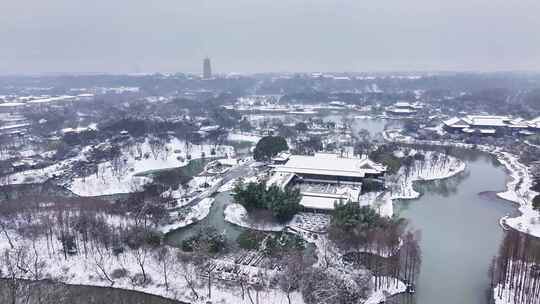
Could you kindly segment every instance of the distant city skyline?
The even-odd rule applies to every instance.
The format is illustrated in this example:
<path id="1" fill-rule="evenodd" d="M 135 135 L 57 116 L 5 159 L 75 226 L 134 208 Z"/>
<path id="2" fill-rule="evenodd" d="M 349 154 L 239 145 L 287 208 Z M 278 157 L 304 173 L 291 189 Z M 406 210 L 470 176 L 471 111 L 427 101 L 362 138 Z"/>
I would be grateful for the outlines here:
<path id="1" fill-rule="evenodd" d="M 219 62 L 219 68 L 214 67 L 214 73 L 305 72 L 450 71 L 540 71 L 540 65 L 540 19 L 536 16 L 540 9 L 540 0 L 509 1 L 505 0 L 424 0 L 367 2 L 351 0 L 266 0 L 254 1 L 242 0 L 214 1 L 210 0 L 160 1 L 159 6 L 136 0 L 94 1 L 70 0 L 22 0 L 3 3 L 0 13 L 0 74 L 13 73 L 93 73 L 177 72 L 200 73 L 200 61 L 211 49 L 213 62 Z"/>

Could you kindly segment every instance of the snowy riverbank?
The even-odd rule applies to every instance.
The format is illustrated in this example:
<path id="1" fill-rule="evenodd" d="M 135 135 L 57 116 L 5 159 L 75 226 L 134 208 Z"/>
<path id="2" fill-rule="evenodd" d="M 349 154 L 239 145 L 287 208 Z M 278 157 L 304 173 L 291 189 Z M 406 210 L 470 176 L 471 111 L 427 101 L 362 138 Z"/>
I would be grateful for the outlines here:
<path id="1" fill-rule="evenodd" d="M 195 205 L 191 207 L 183 207 L 185 208 L 189 208 L 188 211 L 182 214 L 177 211 L 171 213 L 171 216 L 179 219 L 173 223 L 168 225 L 165 225 L 159 228 L 161 232 L 166 233 L 188 226 L 202 220 L 208 216 L 212 205 L 215 199 L 213 198 L 204 198 L 199 202 Z"/>
<path id="2" fill-rule="evenodd" d="M 263 231 L 282 231 L 286 226 L 286 224 L 281 224 L 272 222 L 268 222 L 259 220 L 250 219 L 247 210 L 243 206 L 239 204 L 234 203 L 229 205 L 225 208 L 224 213 L 225 221 L 238 226 L 250 229 L 258 230 Z"/>
<path id="3" fill-rule="evenodd" d="M 402 135 L 396 130 L 384 131 L 383 136 L 385 140 L 408 144 L 414 144 L 440 146 L 446 146 L 469 149 L 473 149 L 494 155 L 499 163 L 504 166 L 508 173 L 509 177 L 506 186 L 506 190 L 496 194 L 501 198 L 519 205 L 518 209 L 522 215 L 511 218 L 507 215 L 500 221 L 509 227 L 536 237 L 540 237 L 540 213 L 533 209 L 532 202 L 533 198 L 539 194 L 529 189 L 533 182 L 530 172 L 530 168 L 519 162 L 518 156 L 503 151 L 498 147 L 482 145 L 474 145 L 455 142 L 421 141 Z"/>
<path id="4" fill-rule="evenodd" d="M 392 186 L 392 199 L 414 199 L 419 197 L 421 194 L 414 189 L 414 183 L 418 181 L 430 181 L 449 178 L 463 172 L 466 168 L 466 163 L 457 158 L 432 151 L 427 151 L 423 153 L 425 159 L 422 161 L 414 161 L 410 167 L 402 167 L 396 175 L 397 179 L 396 183 Z"/>
<path id="5" fill-rule="evenodd" d="M 540 213 L 533 209 L 532 201 L 538 193 L 529 189 L 533 186 L 533 180 L 528 167 L 519 162 L 518 157 L 506 152 L 497 152 L 496 155 L 498 161 L 505 167 L 509 174 L 509 178 L 507 182 L 507 190 L 496 194 L 501 198 L 518 204 L 521 215 L 513 218 L 508 217 L 504 217 L 501 221 L 506 225 L 521 232 L 540 238 Z"/>

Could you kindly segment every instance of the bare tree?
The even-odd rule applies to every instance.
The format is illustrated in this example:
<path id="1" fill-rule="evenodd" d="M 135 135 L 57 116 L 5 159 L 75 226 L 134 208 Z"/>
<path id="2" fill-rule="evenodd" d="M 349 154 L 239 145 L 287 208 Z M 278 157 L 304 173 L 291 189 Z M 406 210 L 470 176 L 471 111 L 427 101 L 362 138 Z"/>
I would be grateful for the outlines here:
<path id="1" fill-rule="evenodd" d="M 174 263 L 174 256 L 171 252 L 171 250 L 168 246 L 163 246 L 156 251 L 155 256 L 161 267 L 161 272 L 163 276 L 164 284 L 166 288 L 167 292 L 169 289 L 169 280 L 168 282 L 169 269 L 172 263 Z"/>
<path id="2" fill-rule="evenodd" d="M 195 261 L 198 259 L 194 255 L 178 252 L 177 257 L 177 264 L 181 266 L 180 272 L 182 276 L 191 290 L 196 301 L 200 297 L 196 289 L 198 269 L 196 265 L 200 263 Z"/>
<path id="3" fill-rule="evenodd" d="M 292 304 L 290 296 L 290 293 L 300 288 L 300 282 L 303 274 L 307 266 L 305 261 L 301 252 L 297 252 L 295 251 L 284 257 L 284 262 L 285 266 L 283 271 L 279 274 L 279 286 L 286 294 L 289 304 Z"/>
<path id="4" fill-rule="evenodd" d="M 96 267 L 96 271 L 97 275 L 105 279 L 109 282 L 111 286 L 114 286 L 115 282 L 111 277 L 109 273 L 109 258 L 108 254 L 101 246 L 97 245 L 95 249 L 96 249 L 92 255 L 93 260 Z"/>

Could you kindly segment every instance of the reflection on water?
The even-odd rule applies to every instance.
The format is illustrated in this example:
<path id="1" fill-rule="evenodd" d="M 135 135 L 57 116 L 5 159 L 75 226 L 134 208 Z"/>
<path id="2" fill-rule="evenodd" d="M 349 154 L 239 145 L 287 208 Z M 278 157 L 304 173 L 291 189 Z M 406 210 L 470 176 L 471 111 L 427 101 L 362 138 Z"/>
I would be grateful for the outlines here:
<path id="1" fill-rule="evenodd" d="M 478 195 L 485 190 L 498 191 L 505 189 L 506 174 L 500 166 L 494 166 L 493 158 L 488 155 L 474 152 L 460 151 L 462 158 L 468 163 L 466 172 L 446 180 L 416 184 L 417 189 L 424 193 L 418 200 L 402 201 L 395 205 L 400 216 L 409 219 L 411 228 L 422 230 L 422 238 L 420 244 L 422 251 L 422 264 L 416 288 L 417 293 L 413 296 L 403 295 L 393 298 L 391 303 L 429 304 L 434 303 L 446 304 L 465 303 L 477 304 L 487 303 L 487 290 L 489 283 L 487 274 L 490 261 L 497 251 L 503 236 L 503 232 L 498 225 L 499 218 L 516 210 L 512 204 L 492 196 Z"/>
<path id="2" fill-rule="evenodd" d="M 167 243 L 180 248 L 182 241 L 196 234 L 201 229 L 207 226 L 214 227 L 218 232 L 223 232 L 227 240 L 228 244 L 236 244 L 236 239 L 244 229 L 240 227 L 226 222 L 224 218 L 224 211 L 227 205 L 232 202 L 232 198 L 228 191 L 223 193 L 220 193 L 215 196 L 215 200 L 210 210 L 208 217 L 188 227 L 177 230 L 172 232 L 167 235 Z"/>
<path id="3" fill-rule="evenodd" d="M 436 180 L 428 181 L 423 181 L 415 182 L 414 188 L 421 194 L 426 193 L 435 193 L 439 194 L 444 197 L 448 197 L 452 195 L 456 194 L 462 182 L 464 182 L 470 175 L 470 171 L 466 170 L 465 172 L 462 172 L 449 179 Z"/>

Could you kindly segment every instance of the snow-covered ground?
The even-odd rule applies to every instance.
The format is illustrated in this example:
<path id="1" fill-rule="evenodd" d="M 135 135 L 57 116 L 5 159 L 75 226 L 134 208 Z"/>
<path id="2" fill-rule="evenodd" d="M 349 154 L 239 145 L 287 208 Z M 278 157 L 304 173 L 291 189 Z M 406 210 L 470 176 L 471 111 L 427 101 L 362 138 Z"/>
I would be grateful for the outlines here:
<path id="1" fill-rule="evenodd" d="M 111 286 L 111 282 L 106 277 L 112 278 L 115 288 L 140 291 L 186 302 L 195 304 L 212 302 L 230 304 L 234 303 L 245 304 L 252 303 L 247 295 L 242 298 L 241 288 L 239 284 L 223 283 L 214 279 L 212 286 L 211 298 L 207 298 L 207 289 L 206 280 L 199 276 L 198 270 L 192 264 L 177 263 L 173 259 L 167 267 L 169 287 L 168 291 L 164 286 L 163 265 L 159 263 L 156 250 L 127 250 L 117 256 L 110 251 L 90 247 L 88 259 L 83 253 L 76 255 L 68 255 L 66 260 L 61 251 L 61 243 L 55 239 L 48 241 L 42 238 L 33 243 L 29 240 L 18 239 L 14 242 L 16 248 L 24 248 L 28 259 L 33 262 L 36 257 L 39 264 L 43 263 L 43 267 L 40 272 L 38 278 L 53 278 L 65 283 L 72 284 L 95 286 Z M 286 294 L 277 288 L 268 286 L 262 290 L 258 292 L 259 304 L 288 304 Z M 133 275 L 141 273 L 139 261 L 143 261 L 146 274 L 152 281 L 144 285 L 135 284 L 132 279 Z M 10 250 L 10 245 L 3 234 L 0 238 L 0 251 L 4 253 Z M 295 291 L 291 296 L 293 303 L 303 304 L 302 295 Z M 187 283 L 186 277 L 194 280 L 194 288 L 199 295 L 197 300 Z M 23 278 L 36 279 L 31 272 L 24 273 L 20 270 L 18 277 Z M 119 277 L 112 276 L 114 270 L 124 270 L 127 275 Z M 256 292 L 250 287 L 250 292 L 253 298 L 257 297 Z M 54 254 L 48 254 L 50 246 L 54 246 Z M 6 266 L 2 264 L 2 273 L 6 273 Z"/>
<path id="2" fill-rule="evenodd" d="M 214 198 L 204 198 L 195 205 L 191 207 L 184 207 L 189 208 L 186 214 L 182 214 L 182 219 L 177 219 L 174 223 L 160 227 L 160 232 L 167 233 L 171 231 L 176 230 L 180 228 L 188 226 L 196 222 L 200 221 L 208 216 L 211 207 L 214 201 Z M 175 211 L 170 214 L 174 218 L 179 218 L 180 213 L 186 211 Z"/>
<path id="3" fill-rule="evenodd" d="M 53 177 L 57 176 L 61 176 L 67 172 L 72 168 L 73 164 L 80 161 L 82 162 L 87 161 L 86 154 L 92 149 L 89 147 L 85 147 L 76 157 L 70 158 L 63 161 L 58 162 L 50 166 L 39 169 L 28 170 L 20 172 L 15 173 L 8 176 L 5 182 L 7 184 L 19 184 L 42 183 Z"/>
<path id="4" fill-rule="evenodd" d="M 234 150 L 231 146 L 195 145 L 188 145 L 183 141 L 173 138 L 163 146 L 157 147 L 151 145 L 148 139 L 144 142 L 121 147 L 121 156 L 112 161 L 107 161 L 97 164 L 96 172 L 87 176 L 77 176 L 67 183 L 66 187 L 74 193 L 81 196 L 98 196 L 133 192 L 141 189 L 143 185 L 151 181 L 149 177 L 140 176 L 145 172 L 175 168 L 185 166 L 189 163 L 188 154 L 193 160 L 205 157 L 221 157 L 234 155 Z M 76 157 L 68 159 L 42 169 L 24 171 L 10 175 L 8 179 L 8 184 L 42 183 L 54 176 L 64 176 L 67 172 L 72 173 L 71 168 L 74 163 L 80 161 L 85 162 L 92 147 L 85 147 Z"/>
<path id="5" fill-rule="evenodd" d="M 261 139 L 261 136 L 253 134 L 243 133 L 229 133 L 227 139 L 231 141 L 242 141 L 256 143 Z"/>
<path id="6" fill-rule="evenodd" d="M 249 218 L 248 212 L 243 206 L 239 204 L 234 203 L 227 206 L 224 211 L 225 220 L 230 223 L 243 227 L 263 231 L 282 231 L 286 226 L 286 224 L 280 224 L 272 222 L 258 221 Z"/>
<path id="7" fill-rule="evenodd" d="M 233 179 L 222 185 L 218 190 L 218 192 L 225 192 L 233 190 L 234 187 L 236 182 L 237 182 L 237 179 Z"/>
<path id="8" fill-rule="evenodd" d="M 220 157 L 234 155 L 234 149 L 229 146 L 223 146 L 215 147 L 211 145 L 190 145 L 189 151 L 186 148 L 186 143 L 175 138 L 165 145 L 166 146 L 159 149 L 157 153 L 152 153 L 152 148 L 148 140 L 139 145 L 123 148 L 122 158 L 124 162 L 120 169 L 116 168 L 111 161 L 105 162 L 98 165 L 98 174 L 85 177 L 75 178 L 68 187 L 73 192 L 81 196 L 97 196 L 132 192 L 136 189 L 140 189 L 141 186 L 150 181 L 148 178 L 142 178 L 136 175 L 153 170 L 159 170 L 175 168 L 186 166 L 189 162 L 187 155 L 191 155 L 191 159 L 196 159 L 204 157 Z M 210 155 L 213 149 L 215 155 Z"/>
<path id="9" fill-rule="evenodd" d="M 384 286 L 374 291 L 372 294 L 363 304 L 372 304 L 385 303 L 387 298 L 393 295 L 405 292 L 407 288 L 405 284 L 401 281 L 395 282 L 395 279 L 391 277 L 383 277 L 382 280 Z M 374 277 L 372 279 L 374 283 L 377 278 Z M 390 281 L 386 284 L 385 281 Z"/>
<path id="10" fill-rule="evenodd" d="M 533 280 L 535 269 L 531 263 L 514 260 L 506 260 L 507 272 L 506 274 L 501 274 L 506 281 L 498 281 L 497 285 L 493 288 L 493 298 L 495 304 L 519 304 L 521 303 L 540 304 L 540 294 L 538 294 L 538 289 Z M 521 270 L 516 273 L 514 267 Z"/>
<path id="11" fill-rule="evenodd" d="M 419 181 L 428 181 L 440 179 L 445 179 L 453 176 L 465 170 L 466 165 L 463 161 L 451 156 L 446 156 L 440 153 L 432 151 L 427 151 L 423 153 L 425 157 L 425 161 L 414 161 L 412 165 L 409 169 L 402 167 L 397 174 L 397 181 L 392 188 L 392 199 L 414 199 L 419 197 L 421 195 L 414 188 L 414 182 Z"/>

